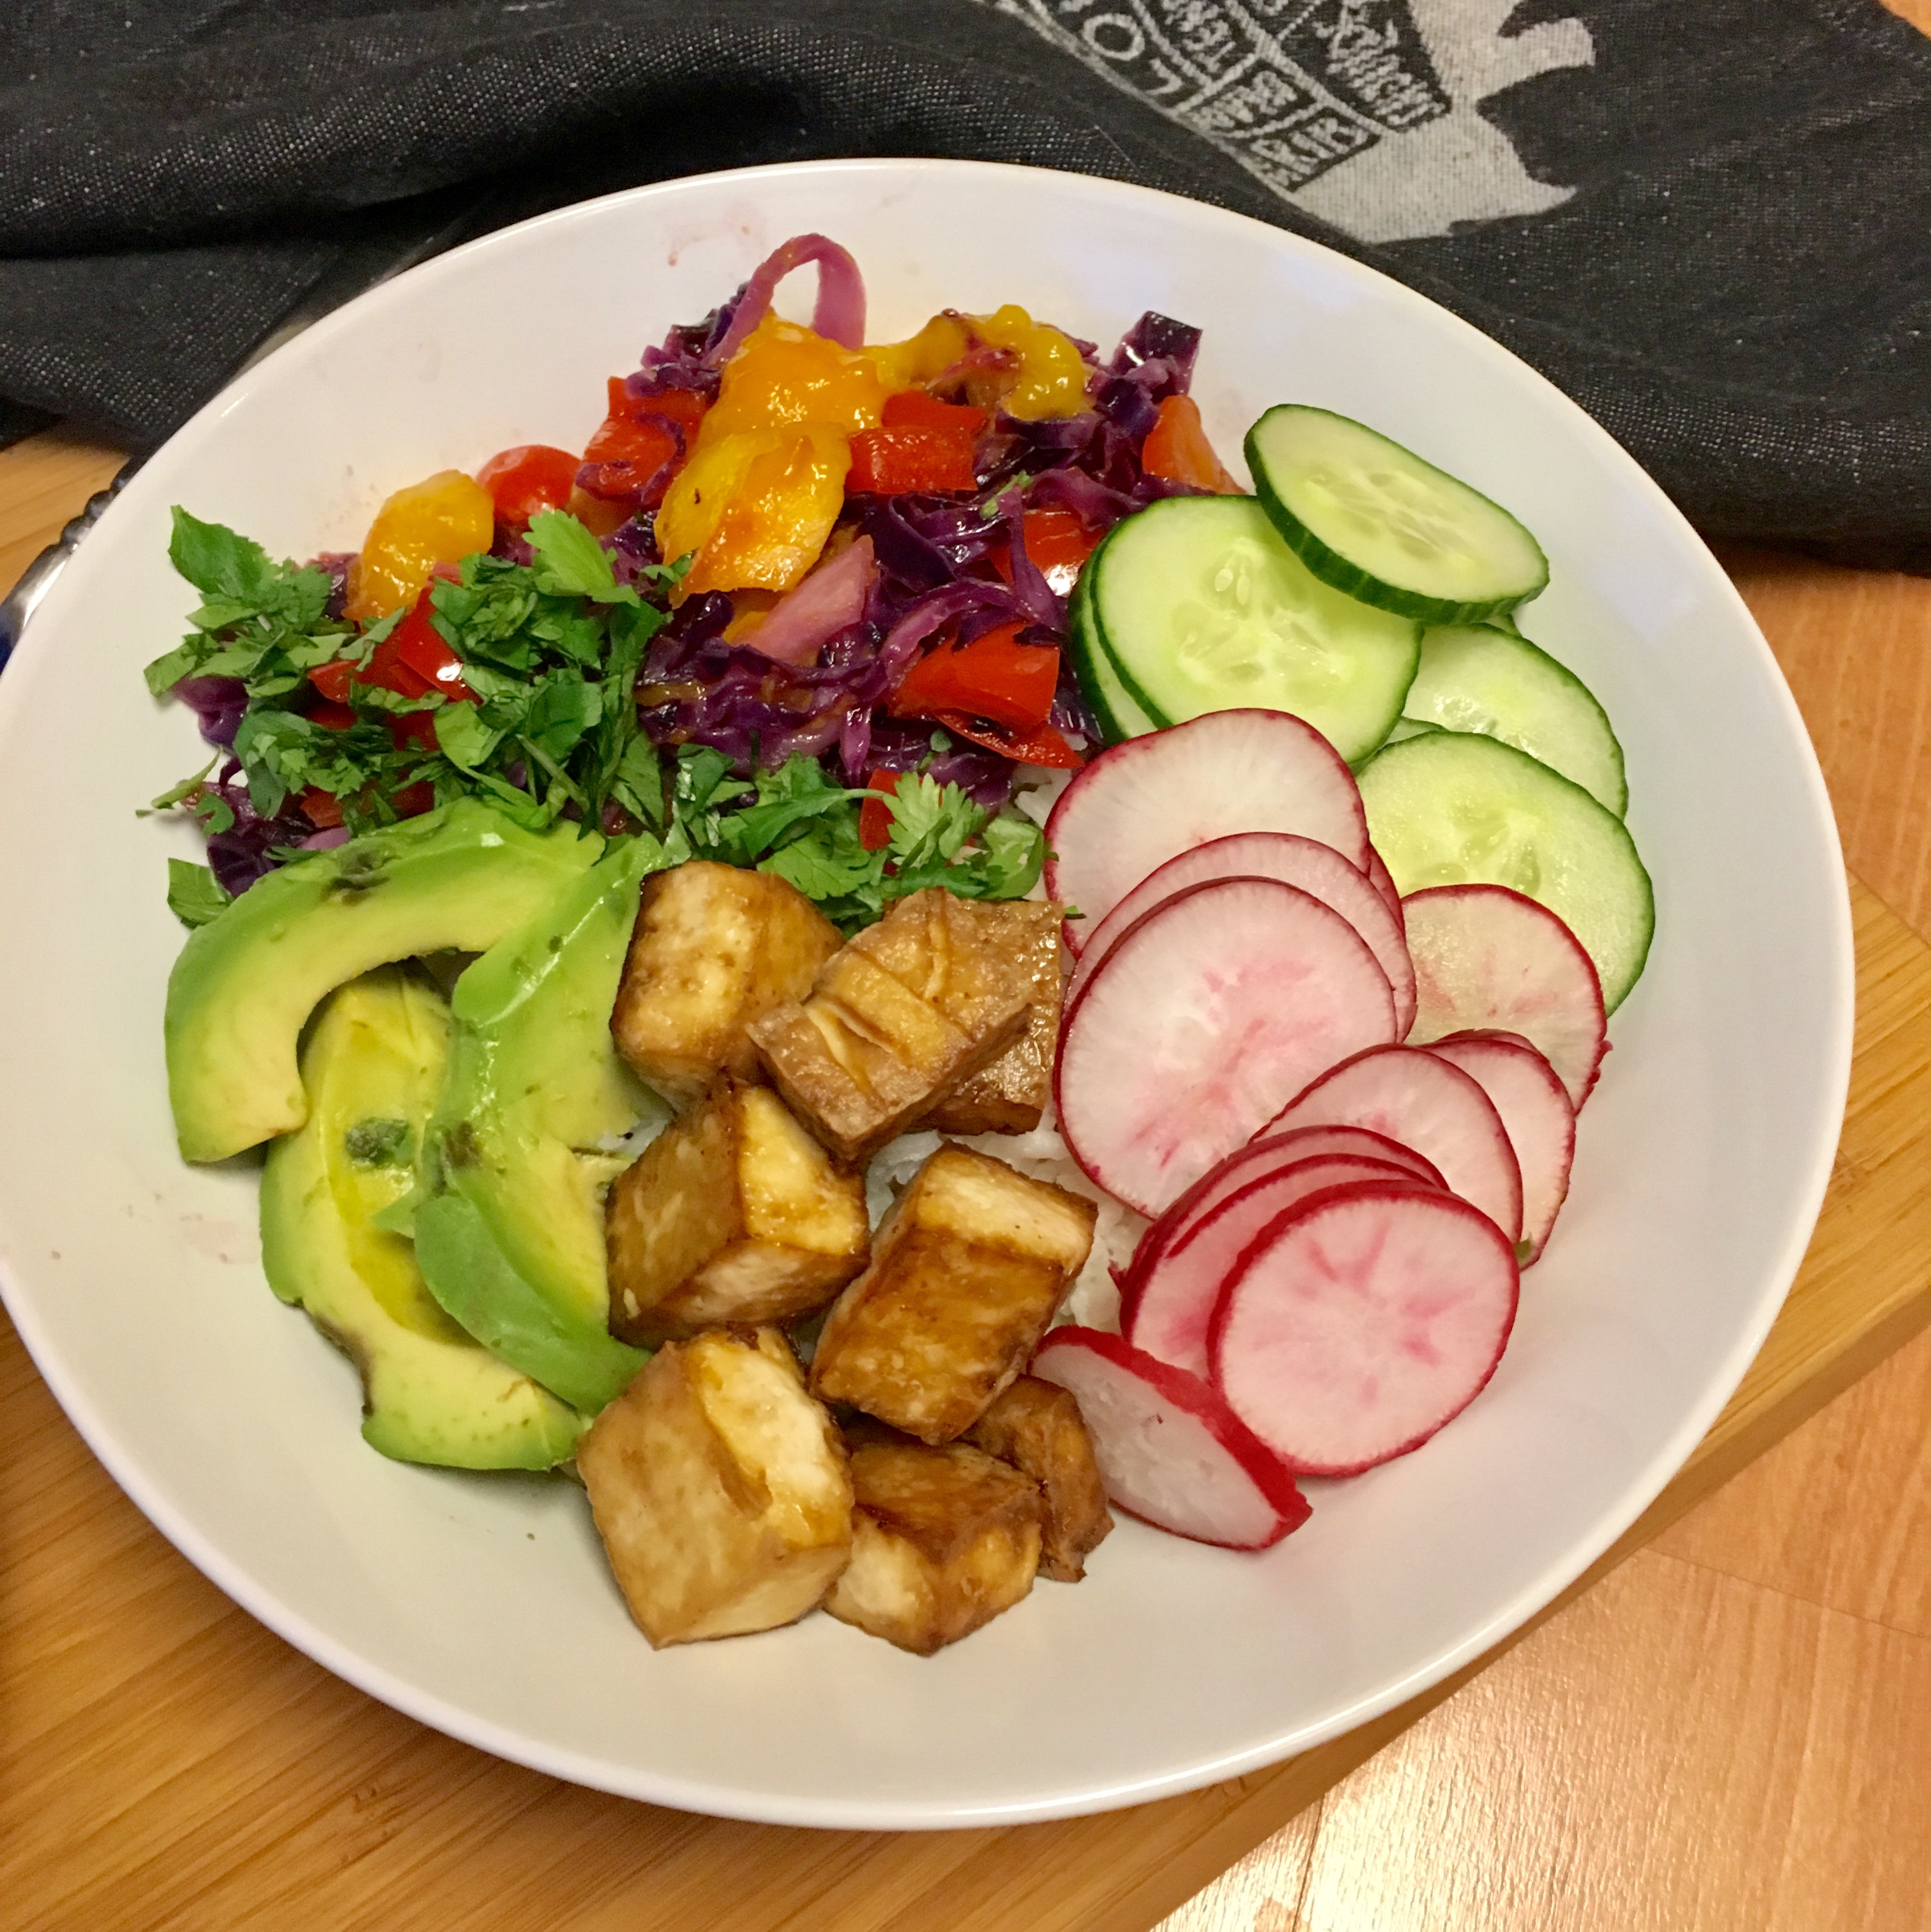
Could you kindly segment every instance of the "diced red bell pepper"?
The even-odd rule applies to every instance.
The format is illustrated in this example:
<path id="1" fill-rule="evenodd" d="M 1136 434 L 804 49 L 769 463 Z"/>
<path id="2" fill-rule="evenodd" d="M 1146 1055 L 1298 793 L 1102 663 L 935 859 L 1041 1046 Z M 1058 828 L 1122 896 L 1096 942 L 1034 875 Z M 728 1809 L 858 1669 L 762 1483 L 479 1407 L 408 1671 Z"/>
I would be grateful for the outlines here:
<path id="1" fill-rule="evenodd" d="M 307 674 L 310 682 L 328 704 L 340 707 L 346 707 L 349 698 L 349 685 L 355 674 L 355 665 L 347 658 L 337 658 L 310 670 Z"/>
<path id="2" fill-rule="evenodd" d="M 565 450 L 551 446 L 526 445 L 507 448 L 488 460 L 476 473 L 476 479 L 489 493 L 493 502 L 498 530 L 520 535 L 526 530 L 532 517 L 543 511 L 562 509 L 568 502 L 581 460 Z"/>
<path id="3" fill-rule="evenodd" d="M 851 465 L 844 484 L 847 493 L 892 495 L 909 493 L 966 492 L 976 488 L 973 435 L 962 429 L 912 425 L 859 430 L 851 437 Z"/>
<path id="4" fill-rule="evenodd" d="M 886 429 L 920 427 L 951 430 L 975 437 L 985 429 L 989 420 L 987 411 L 967 405 L 945 402 L 923 389 L 913 388 L 895 392 L 886 399 L 883 406 L 881 422 Z"/>
<path id="5" fill-rule="evenodd" d="M 436 800 L 433 785 L 425 782 L 406 786 L 391 796 L 389 803 L 400 819 L 422 814 L 432 808 Z"/>
<path id="6" fill-rule="evenodd" d="M 1198 406 L 1190 396 L 1177 395 L 1167 398 L 1159 406 L 1157 422 L 1145 436 L 1140 457 L 1143 469 L 1150 474 L 1220 494 L 1240 494 L 1240 486 L 1221 463 L 1206 434 Z"/>
<path id="7" fill-rule="evenodd" d="M 1068 770 L 1078 770 L 1085 760 L 1057 729 L 1045 723 L 1026 733 L 1014 732 L 956 711 L 931 713 L 932 719 L 950 734 L 994 752 L 1015 762 Z"/>
<path id="8" fill-rule="evenodd" d="M 325 698 L 322 701 L 312 705 L 305 714 L 311 722 L 324 729 L 333 730 L 347 730 L 357 722 L 355 713 L 347 704 Z"/>
<path id="9" fill-rule="evenodd" d="M 943 644 L 911 666 L 892 694 L 889 709 L 898 716 L 930 716 L 942 710 L 967 712 L 1022 733 L 1044 724 L 1051 710 L 1059 681 L 1060 652 L 1056 646 L 1018 644 L 1017 622 L 1001 626 L 966 644 Z"/>
<path id="10" fill-rule="evenodd" d="M 318 787 L 306 788 L 298 802 L 301 812 L 318 830 L 332 830 L 343 824 L 343 817 L 340 800 L 334 795 Z"/>
<path id="11" fill-rule="evenodd" d="M 641 398 L 631 394 L 623 376 L 608 380 L 607 417 L 586 446 L 576 482 L 580 494 L 640 508 L 655 507 L 684 460 L 709 403 L 691 390 L 670 389 Z"/>
<path id="12" fill-rule="evenodd" d="M 881 796 L 866 798 L 861 805 L 859 831 L 861 848 L 868 852 L 884 850 L 889 844 L 892 815 Z M 866 789 L 874 794 L 895 794 L 902 773 L 883 769 L 872 771 L 867 778 Z"/>
<path id="13" fill-rule="evenodd" d="M 1081 571 L 1105 532 L 1090 529 L 1074 511 L 1051 506 L 1025 511 L 1022 520 L 1027 554 L 1057 595 L 1069 596 L 1077 583 Z M 1002 545 L 989 553 L 989 560 L 1001 578 L 1009 584 L 1012 577 L 1009 546 Z"/>
<path id="14" fill-rule="evenodd" d="M 431 585 L 426 586 L 410 612 L 375 652 L 365 682 L 383 682 L 405 695 L 423 695 L 433 690 L 452 700 L 473 700 L 473 695 L 462 676 L 462 662 L 433 626 L 430 598 Z M 394 663 L 420 682 L 420 689 L 403 691 L 401 685 L 373 675 L 391 646 Z"/>
<path id="15" fill-rule="evenodd" d="M 435 728 L 433 711 L 390 714 L 387 720 L 393 745 L 398 752 L 411 745 L 425 754 L 435 754 L 439 748 Z"/>

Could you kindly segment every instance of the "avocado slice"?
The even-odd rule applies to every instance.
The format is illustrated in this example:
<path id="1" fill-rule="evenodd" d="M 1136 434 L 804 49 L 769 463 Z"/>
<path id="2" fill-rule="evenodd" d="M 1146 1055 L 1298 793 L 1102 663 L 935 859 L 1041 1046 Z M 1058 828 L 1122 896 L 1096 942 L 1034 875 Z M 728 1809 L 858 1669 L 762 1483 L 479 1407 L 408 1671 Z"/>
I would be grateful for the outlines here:
<path id="1" fill-rule="evenodd" d="M 478 952 L 493 945 L 586 872 L 602 851 L 603 840 L 568 824 L 533 835 L 490 807 L 467 798 L 288 866 L 266 876 L 188 939 L 169 976 L 164 1028 L 170 1097 L 181 1154 L 189 1161 L 217 1161 L 302 1126 L 308 1112 L 296 1054 L 299 1035 L 316 1004 L 328 992 L 378 965 L 446 949 Z"/>
<path id="2" fill-rule="evenodd" d="M 602 1194 L 633 1154 L 600 1150 L 645 1119 L 667 1114 L 616 1055 L 609 1023 L 645 874 L 669 862 L 658 841 L 641 836 L 616 843 L 598 864 L 470 966 L 457 982 L 451 1001 L 454 1028 L 449 1070 L 424 1144 L 422 1186 L 413 1218 L 418 1256 L 427 1286 L 443 1308 L 482 1343 L 585 1414 L 593 1414 L 620 1392 L 647 1356 L 610 1335 Z"/>
<path id="3" fill-rule="evenodd" d="M 416 1145 L 442 1084 L 448 1053 L 448 1010 L 439 993 L 413 975 L 388 966 L 349 983 L 327 999 L 303 1047 L 300 1065 L 310 1106 L 307 1124 L 269 1148 L 260 1190 L 263 1260 L 271 1286 L 283 1301 L 304 1306 L 318 1328 L 351 1357 L 363 1378 L 364 1439 L 383 1454 L 400 1460 L 472 1468 L 546 1469 L 569 1457 L 586 1419 L 473 1340 L 427 1293 L 409 1240 L 373 1226 L 373 1216 L 412 1186 Z"/>

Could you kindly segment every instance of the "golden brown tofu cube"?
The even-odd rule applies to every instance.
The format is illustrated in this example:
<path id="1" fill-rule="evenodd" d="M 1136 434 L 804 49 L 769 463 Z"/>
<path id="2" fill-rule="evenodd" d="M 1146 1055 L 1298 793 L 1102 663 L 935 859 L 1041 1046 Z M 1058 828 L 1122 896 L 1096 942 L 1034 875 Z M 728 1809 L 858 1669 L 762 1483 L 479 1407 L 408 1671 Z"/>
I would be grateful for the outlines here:
<path id="1" fill-rule="evenodd" d="M 824 1600 L 829 1614 L 910 1651 L 927 1656 L 979 1628 L 1028 1594 L 1038 1565 L 1042 1504 L 1036 1485 L 1015 1469 L 970 1446 L 861 1442 L 851 1454 L 851 1474 L 856 1502 L 852 1558 Z"/>
<path id="2" fill-rule="evenodd" d="M 898 902 L 883 920 L 858 933 L 849 944 L 852 950 L 865 955 L 975 1040 L 1004 1023 L 1015 996 L 1030 1001 L 1030 977 L 1006 952 L 1012 934 L 1000 922 L 981 918 L 982 906 L 936 887 L 927 888 Z"/>
<path id="3" fill-rule="evenodd" d="M 947 1442 L 964 1432 L 1020 1372 L 1089 1254 L 1097 1210 L 1093 1202 L 977 1152 L 948 1144 L 925 1162 L 877 1231 L 868 1268 L 844 1291 L 827 1319 L 813 1359 L 811 1385 L 822 1398 L 856 1407 L 931 1444 Z"/>
<path id="4" fill-rule="evenodd" d="M 1000 1394 L 964 1438 L 1039 1483 L 1043 1507 L 1040 1574 L 1054 1580 L 1077 1582 L 1084 1576 L 1084 1560 L 1114 1527 L 1093 1448 L 1075 1400 L 1068 1390 L 1022 1375 Z"/>
<path id="5" fill-rule="evenodd" d="M 613 1571 L 636 1622 L 654 1646 L 757 1631 L 790 1623 L 817 1605 L 850 1557 L 853 1499 L 847 1454 L 826 1412 L 808 1395 L 790 1348 L 775 1330 L 718 1330 L 661 1349 L 594 1423 L 579 1444 L 576 1460 Z"/>
<path id="6" fill-rule="evenodd" d="M 605 1210 L 612 1333 L 643 1346 L 723 1323 L 778 1323 L 817 1311 L 863 1268 L 870 1250 L 863 1178 L 841 1170 L 771 1090 L 726 1078 L 718 1083 L 700 1109 L 669 1126 L 612 1186 Z"/>
<path id="7" fill-rule="evenodd" d="M 981 950 L 997 961 L 1008 982 L 1024 990 L 1027 1002 L 1027 1026 L 1018 1040 L 991 1064 L 959 1082 L 917 1125 L 943 1132 L 967 1136 L 988 1132 L 1027 1133 L 1037 1128 L 1049 1098 L 1060 1018 L 1063 982 L 1060 935 L 1064 908 L 1047 902 L 1027 901 L 955 902 L 960 915 L 976 927 Z"/>
<path id="8" fill-rule="evenodd" d="M 618 1051 L 639 1074 L 680 1105 L 699 1099 L 721 1071 L 746 1080 L 758 1078 L 758 1063 L 745 1029 L 775 1006 L 802 999 L 842 942 L 835 927 L 790 883 L 774 874 L 693 860 L 646 880 L 611 1022 Z"/>
<path id="9" fill-rule="evenodd" d="M 749 1030 L 772 1082 L 820 1139 L 842 1160 L 854 1165 L 868 1159 L 958 1082 L 1002 1053 L 1024 1030 L 1028 1012 L 1024 994 L 1016 988 L 959 1000 L 958 1011 L 974 1030 L 967 1031 L 854 941 L 825 966 L 808 1000 L 769 1012 Z"/>

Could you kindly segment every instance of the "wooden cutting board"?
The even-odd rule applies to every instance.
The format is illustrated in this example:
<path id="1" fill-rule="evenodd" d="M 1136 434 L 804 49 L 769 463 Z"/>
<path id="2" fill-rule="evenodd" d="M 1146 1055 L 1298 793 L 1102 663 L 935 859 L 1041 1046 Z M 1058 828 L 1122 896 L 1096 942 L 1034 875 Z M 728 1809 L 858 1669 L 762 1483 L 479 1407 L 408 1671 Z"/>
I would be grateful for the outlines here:
<path id="1" fill-rule="evenodd" d="M 1273 1770 L 1136 1810 L 1060 1824 L 928 1835 L 815 1833 L 692 1818 L 561 1785 L 425 1730 L 328 1676 L 229 1604 L 145 1522 L 79 1443 L 7 1328 L 0 1330 L 0 1923 L 16 1928 L 384 1928 L 707 1932 L 1142 1932 L 1483 1666 L 1483 1663 L 1369 1726 Z M 1867 891 L 1856 889 L 1860 1017 L 1849 1111 L 1825 1213 L 1792 1296 L 1744 1384 L 1684 1472 L 1574 1595 L 1931 1319 L 1931 951 Z M 0 488 L 0 555 L 38 533 Z M 67 452 L 53 494 L 84 495 L 89 466 Z M 0 486 L 17 478 L 16 452 L 5 453 Z"/>

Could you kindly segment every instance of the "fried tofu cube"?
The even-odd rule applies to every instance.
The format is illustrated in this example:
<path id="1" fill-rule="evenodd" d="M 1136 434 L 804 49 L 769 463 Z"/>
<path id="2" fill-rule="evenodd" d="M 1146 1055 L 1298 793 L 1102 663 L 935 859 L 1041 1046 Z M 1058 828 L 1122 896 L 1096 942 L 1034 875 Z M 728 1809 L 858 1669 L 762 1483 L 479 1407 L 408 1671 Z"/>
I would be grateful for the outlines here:
<path id="1" fill-rule="evenodd" d="M 808 1394 L 796 1359 L 782 1336 L 769 1328 L 718 1330 L 661 1348 L 599 1416 L 579 1443 L 576 1460 L 611 1568 L 634 1620 L 654 1647 L 765 1630 L 791 1622 L 817 1605 L 850 1558 L 853 1497 L 846 1450 L 826 1412 Z"/>
<path id="2" fill-rule="evenodd" d="M 1027 1133 L 1037 1128 L 1049 1098 L 1060 1020 L 1063 982 L 1060 935 L 1064 908 L 1049 903 L 1030 901 L 953 902 L 961 916 L 975 926 L 981 950 L 997 960 L 1009 982 L 1024 989 L 1028 1003 L 1026 1028 L 1018 1039 L 998 1058 L 956 1085 L 917 1125 L 945 1133 L 967 1136 L 989 1132 Z"/>
<path id="3" fill-rule="evenodd" d="M 914 1653 L 927 1656 L 978 1628 L 1027 1595 L 1036 1573 L 1041 1543 L 1041 1502 L 1037 1485 L 1021 1473 L 972 1446 L 861 1442 L 853 1450 L 850 1467 L 855 1499 L 852 1558 L 824 1600 L 829 1614 Z"/>
<path id="4" fill-rule="evenodd" d="M 646 1346 L 721 1323 L 781 1323 L 824 1308 L 869 1258 L 870 1235 L 862 1176 L 841 1170 L 771 1090 L 726 1078 L 717 1083 L 701 1107 L 667 1127 L 612 1186 L 605 1211 L 612 1332 L 623 1340 Z"/>
<path id="5" fill-rule="evenodd" d="M 751 1022 L 773 1008 L 805 998 L 820 971 L 842 944 L 838 930 L 802 892 L 777 875 L 705 861 L 691 861 L 646 880 L 610 1024 L 619 1052 L 640 1076 L 680 1106 L 698 1100 L 721 1071 L 745 1081 L 759 1078 L 758 1060 L 745 1030 Z"/>
<path id="6" fill-rule="evenodd" d="M 843 1292 L 827 1319 L 812 1361 L 811 1388 L 824 1400 L 850 1405 L 930 1444 L 949 1442 L 971 1426 L 1021 1370 L 1088 1256 L 1096 1214 L 1095 1203 L 980 1153 L 947 1144 L 925 1162 L 876 1233 L 870 1266 Z"/>
<path id="7" fill-rule="evenodd" d="M 912 951 L 928 924 L 927 915 L 916 913 L 885 940 L 861 944 L 892 925 L 902 908 L 842 950 L 822 970 L 808 1000 L 769 1012 L 749 1032 L 772 1082 L 819 1137 L 843 1161 L 862 1163 L 959 1082 L 1005 1052 L 1025 1028 L 1028 1009 L 1023 988 L 994 984 L 973 960 L 963 976 L 948 970 L 937 988 L 951 1012 L 902 978 L 877 956 Z"/>
<path id="8" fill-rule="evenodd" d="M 1084 1560 L 1114 1527 L 1090 1436 L 1074 1396 L 1067 1390 L 1029 1376 L 1021 1376 L 1000 1394 L 963 1438 L 1038 1482 L 1044 1506 L 1039 1574 L 1056 1581 L 1078 1582 L 1084 1575 Z"/>

